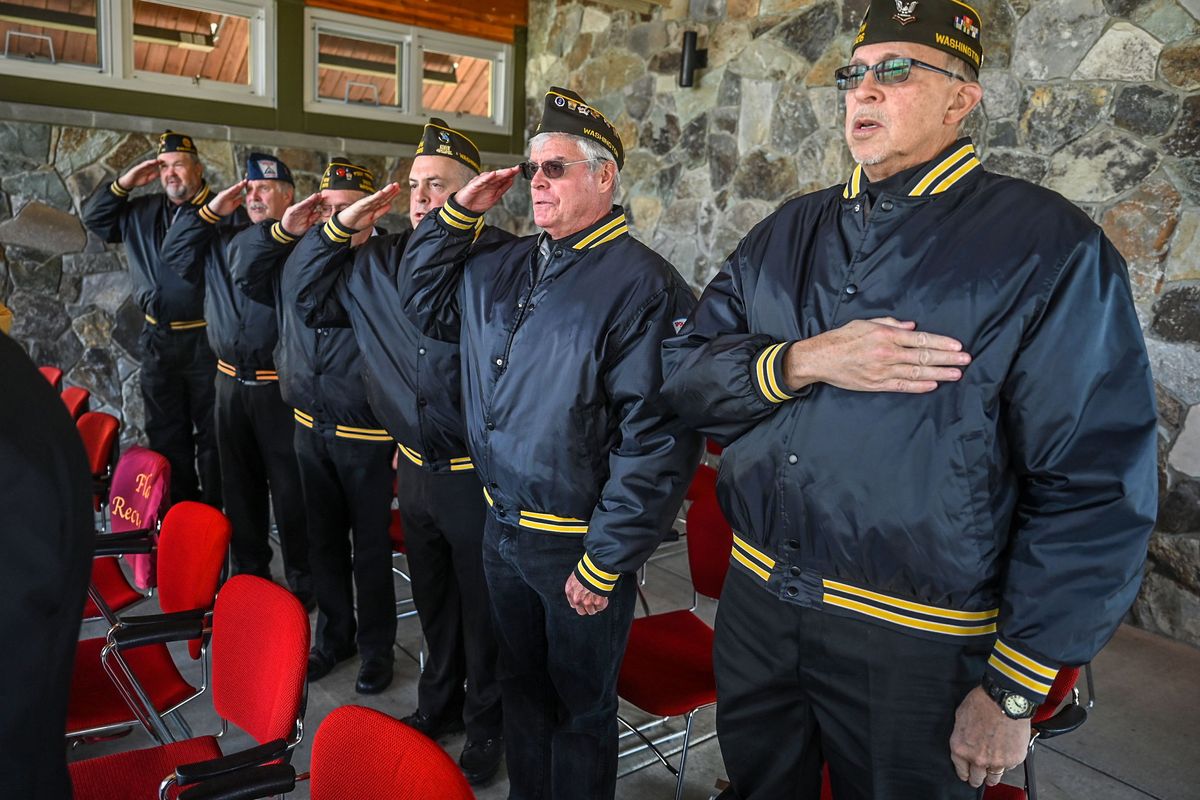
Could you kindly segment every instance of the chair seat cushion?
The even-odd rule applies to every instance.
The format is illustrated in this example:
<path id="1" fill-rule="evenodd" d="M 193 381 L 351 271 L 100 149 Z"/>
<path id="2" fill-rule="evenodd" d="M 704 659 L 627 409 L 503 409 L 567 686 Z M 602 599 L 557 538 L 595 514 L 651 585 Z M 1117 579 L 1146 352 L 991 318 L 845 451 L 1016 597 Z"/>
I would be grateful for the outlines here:
<path id="1" fill-rule="evenodd" d="M 94 559 L 92 570 L 92 580 L 100 594 L 115 613 L 145 599 L 127 580 L 115 556 L 106 556 Z M 101 616 L 98 609 L 89 596 L 86 601 L 83 615 L 85 619 L 93 619 Z"/>
<path id="2" fill-rule="evenodd" d="M 649 713 L 660 716 L 673 716 L 687 713 L 698 707 L 715 702 L 716 690 L 712 662 L 713 630 L 689 610 L 681 610 L 634 619 L 618 681 L 618 692 L 620 697 Z"/>
<path id="3" fill-rule="evenodd" d="M 68 764 L 76 800 L 157 800 L 159 785 L 179 765 L 217 758 L 222 755 L 216 739 L 209 735 L 163 746 L 118 753 Z"/>
<path id="4" fill-rule="evenodd" d="M 133 722 L 136 718 L 101 665 L 100 653 L 105 644 L 105 638 L 94 638 L 78 642 L 69 701 L 67 728 L 68 733 Z M 162 712 L 195 695 L 196 689 L 183 678 L 165 645 L 149 645 L 125 651 L 124 655 L 132 670 L 139 679 L 157 709 Z"/>
<path id="5" fill-rule="evenodd" d="M 1025 789 L 1001 783 L 991 787 L 987 787 L 983 795 L 984 800 L 1026 800 L 1027 797 Z"/>

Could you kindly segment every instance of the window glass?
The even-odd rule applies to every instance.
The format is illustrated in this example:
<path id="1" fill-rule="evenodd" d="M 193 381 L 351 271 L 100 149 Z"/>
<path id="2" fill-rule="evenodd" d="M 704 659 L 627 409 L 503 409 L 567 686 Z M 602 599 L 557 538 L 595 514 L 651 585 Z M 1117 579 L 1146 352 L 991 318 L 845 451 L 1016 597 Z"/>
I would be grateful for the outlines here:
<path id="1" fill-rule="evenodd" d="M 138 71 L 239 85 L 249 85 L 250 18 L 246 17 L 141 0 L 133 0 L 134 67 Z"/>
<path id="2" fill-rule="evenodd" d="M 83 65 L 96 67 L 100 65 L 97 29 L 97 0 L 6 0 L 0 3 L 0 39 L 5 57 L 46 63 Z"/>
<path id="3" fill-rule="evenodd" d="M 351 104 L 363 104 L 375 106 L 397 106 L 401 104 L 400 87 L 400 64 L 401 46 L 395 42 L 385 42 L 320 31 L 318 37 L 317 98 L 339 101 Z"/>
<path id="4" fill-rule="evenodd" d="M 425 110 L 456 114 L 464 114 L 490 118 L 492 113 L 494 62 L 489 59 L 425 50 L 422 83 L 422 102 Z"/>

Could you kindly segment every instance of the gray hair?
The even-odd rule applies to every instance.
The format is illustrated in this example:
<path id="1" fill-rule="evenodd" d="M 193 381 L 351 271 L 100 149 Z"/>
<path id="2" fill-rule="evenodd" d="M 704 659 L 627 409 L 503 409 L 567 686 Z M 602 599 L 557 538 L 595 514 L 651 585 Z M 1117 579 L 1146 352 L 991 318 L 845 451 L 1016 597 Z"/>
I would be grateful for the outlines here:
<path id="1" fill-rule="evenodd" d="M 535 135 L 530 142 L 530 150 L 537 146 L 545 143 L 555 137 L 565 137 L 578 144 L 584 157 L 590 160 L 589 169 L 592 173 L 598 173 L 603 167 L 603 161 L 612 162 L 616 168 L 615 156 L 605 147 L 591 138 L 563 132 L 545 132 Z M 620 172 L 618 167 L 614 173 L 613 186 L 613 194 L 614 200 L 618 195 L 621 188 Z"/>

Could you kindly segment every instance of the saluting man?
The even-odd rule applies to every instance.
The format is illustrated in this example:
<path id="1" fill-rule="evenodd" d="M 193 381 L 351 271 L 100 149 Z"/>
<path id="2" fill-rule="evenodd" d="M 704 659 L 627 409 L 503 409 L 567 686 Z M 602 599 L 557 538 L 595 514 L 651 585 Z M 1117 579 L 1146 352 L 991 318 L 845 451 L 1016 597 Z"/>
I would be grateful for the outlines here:
<path id="1" fill-rule="evenodd" d="M 340 212 L 313 242 L 312 257 L 295 264 L 299 311 L 309 327 L 352 327 L 364 359 L 368 399 L 378 419 L 398 443 L 397 495 L 411 577 L 414 603 L 419 614 L 428 654 L 418 685 L 418 708 L 403 721 L 434 739 L 466 728 L 467 741 L 459 760 L 470 782 L 480 784 L 496 774 L 503 752 L 500 689 L 495 677 L 496 643 L 482 562 L 482 538 L 486 513 L 481 486 L 465 444 L 460 397 L 460 362 L 457 344 L 423 336 L 402 312 L 410 277 L 400 264 L 410 231 L 373 237 L 348 258 L 350 244 L 344 237 L 370 227 L 389 210 L 400 186 L 391 184 Z M 469 138 L 435 117 L 426 125 L 409 173 L 409 217 L 414 228 L 480 171 L 480 152 Z M 511 235 L 492 227 L 483 227 L 478 240 L 482 245 L 512 239 Z"/>
<path id="2" fill-rule="evenodd" d="M 166 231 L 185 207 L 198 208 L 208 202 L 211 194 L 193 138 L 168 130 L 160 136 L 156 157 L 132 167 L 110 184 L 99 186 L 83 204 L 83 224 L 109 243 L 124 242 L 134 288 L 134 298 L 145 315 L 146 325 L 141 336 L 141 386 L 145 409 L 145 428 L 150 448 L 164 455 L 171 464 L 171 501 L 200 500 L 221 508 L 220 469 L 214 434 L 214 393 L 215 357 L 205 336 L 204 285 L 188 282 L 162 263 L 159 253 Z M 131 191 L 157 179 L 165 191 L 130 198 Z"/>
<path id="3" fill-rule="evenodd" d="M 235 572 L 269 578 L 272 555 L 269 539 L 271 508 L 277 525 L 287 585 L 309 609 L 314 602 L 308 555 L 306 520 L 293 441 L 293 413 L 281 398 L 273 351 L 279 338 L 274 306 L 253 300 L 235 286 L 227 253 L 233 237 L 252 224 L 278 220 L 295 199 L 292 175 L 285 162 L 264 153 L 251 153 L 246 160 L 246 178 L 212 197 L 205 205 L 184 210 L 168 231 L 161 250 L 162 262 L 186 281 L 205 289 L 205 315 L 209 342 L 217 357 L 215 422 L 225 508 L 233 526 L 232 553 Z"/>
<path id="4" fill-rule="evenodd" d="M 635 573 L 669 530 L 697 461 L 700 443 L 660 401 L 659 345 L 694 305 L 692 292 L 672 266 L 629 235 L 624 210 L 612 203 L 624 154 L 617 133 L 603 115 L 569 90 L 553 88 L 546 95 L 544 116 L 531 145 L 531 162 L 476 177 L 418 226 L 404 256 L 413 270 L 406 310 L 429 336 L 460 342 L 463 405 L 469 451 L 491 507 L 484 535 L 484 563 L 498 634 L 508 771 L 512 798 L 612 798 L 615 789 L 617 678 L 635 603 Z M 471 246 L 484 214 L 509 189 L 519 172 L 531 181 L 534 220 L 544 233 L 507 242 Z"/>
<path id="5" fill-rule="evenodd" d="M 819 797 L 822 759 L 828 761 L 835 798 L 970 799 L 1024 759 L 1030 739 L 1030 718 L 1061 667 L 1088 663 L 1108 640 L 1136 595 L 1156 507 L 1156 409 L 1148 362 L 1122 258 L 1089 217 L 1054 192 L 984 170 L 961 124 L 980 101 L 981 19 L 956 0 L 871 1 L 847 65 L 834 72 L 846 100 L 845 137 L 857 165 L 846 184 L 791 200 L 748 233 L 705 291 L 689 323 L 664 346 L 665 394 L 688 422 L 724 444 L 719 500 L 737 534 L 716 628 L 717 730 L 734 798 Z"/>
<path id="6" fill-rule="evenodd" d="M 371 171 L 341 158 L 332 160 L 322 178 L 319 192 L 288 208 L 279 222 L 264 221 L 234 237 L 230 262 L 237 285 L 255 299 L 276 305 L 280 328 L 280 344 L 276 351 L 282 400 L 294 410 L 294 440 L 308 520 L 309 554 L 318 609 L 316 638 L 309 657 L 308 680 L 320 680 L 357 651 L 362 655 L 355 689 L 364 695 L 384 692 L 392 680 L 395 627 L 395 594 L 392 579 L 389 527 L 393 474 L 390 462 L 395 443 L 370 409 L 363 379 L 364 361 L 352 331 L 342 327 L 307 328 L 298 310 L 300 266 L 323 251 L 322 236 L 337 238 L 349 245 L 340 255 L 346 264 L 353 260 L 354 250 L 376 232 L 371 227 L 350 236 L 330 221 L 333 215 L 376 190 Z"/>

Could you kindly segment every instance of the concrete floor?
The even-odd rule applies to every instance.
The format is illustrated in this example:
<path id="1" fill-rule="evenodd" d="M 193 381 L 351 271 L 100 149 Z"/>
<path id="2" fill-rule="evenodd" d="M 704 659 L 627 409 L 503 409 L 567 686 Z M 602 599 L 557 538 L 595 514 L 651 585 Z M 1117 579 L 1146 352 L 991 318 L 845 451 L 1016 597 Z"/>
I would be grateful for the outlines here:
<path id="1" fill-rule="evenodd" d="M 1094 664 L 1098 698 L 1086 724 L 1075 733 L 1037 746 L 1039 797 L 1043 800 L 1197 800 L 1200 790 L 1200 651 L 1125 625 Z M 328 711 L 342 704 L 363 704 L 400 718 L 415 708 L 420 632 L 415 616 L 398 621 L 396 682 L 383 695 L 367 698 L 353 692 L 358 660 L 343 662 L 331 675 L 310 686 L 305 738 L 292 759 L 299 772 L 308 768 L 312 735 Z M 663 611 L 690 606 L 691 592 L 686 557 L 676 544 L 648 565 L 645 592 L 652 611 Z M 689 751 L 684 798 L 705 800 L 713 795 L 714 781 L 726 775 L 714 733 L 713 710 L 698 712 L 692 737 L 706 739 Z M 616 797 L 641 800 L 674 797 L 674 777 L 643 753 L 622 759 Z M 151 744 L 150 738 L 138 729 L 129 736 L 110 742 L 78 746 L 68 757 L 85 758 Z M 196 734 L 215 732 L 219 726 L 209 701 L 203 696 L 184 711 Z M 507 796 L 507 780 L 504 770 L 476 793 L 480 800 L 499 800 Z M 250 742 L 247 736 L 234 731 L 224 745 L 226 753 Z M 462 734 L 442 742 L 456 760 L 463 745 Z M 648 717 L 623 703 L 621 715 L 638 724 Z M 711 624 L 716 604 L 702 600 L 699 613 Z M 288 798 L 308 800 L 307 784 L 301 784 Z M 398 579 L 398 593 L 406 597 L 406 585 Z M 101 635 L 95 627 L 84 630 L 85 635 Z M 198 668 L 189 661 L 191 673 L 198 676 Z M 148 603 L 138 612 L 153 613 Z"/>

